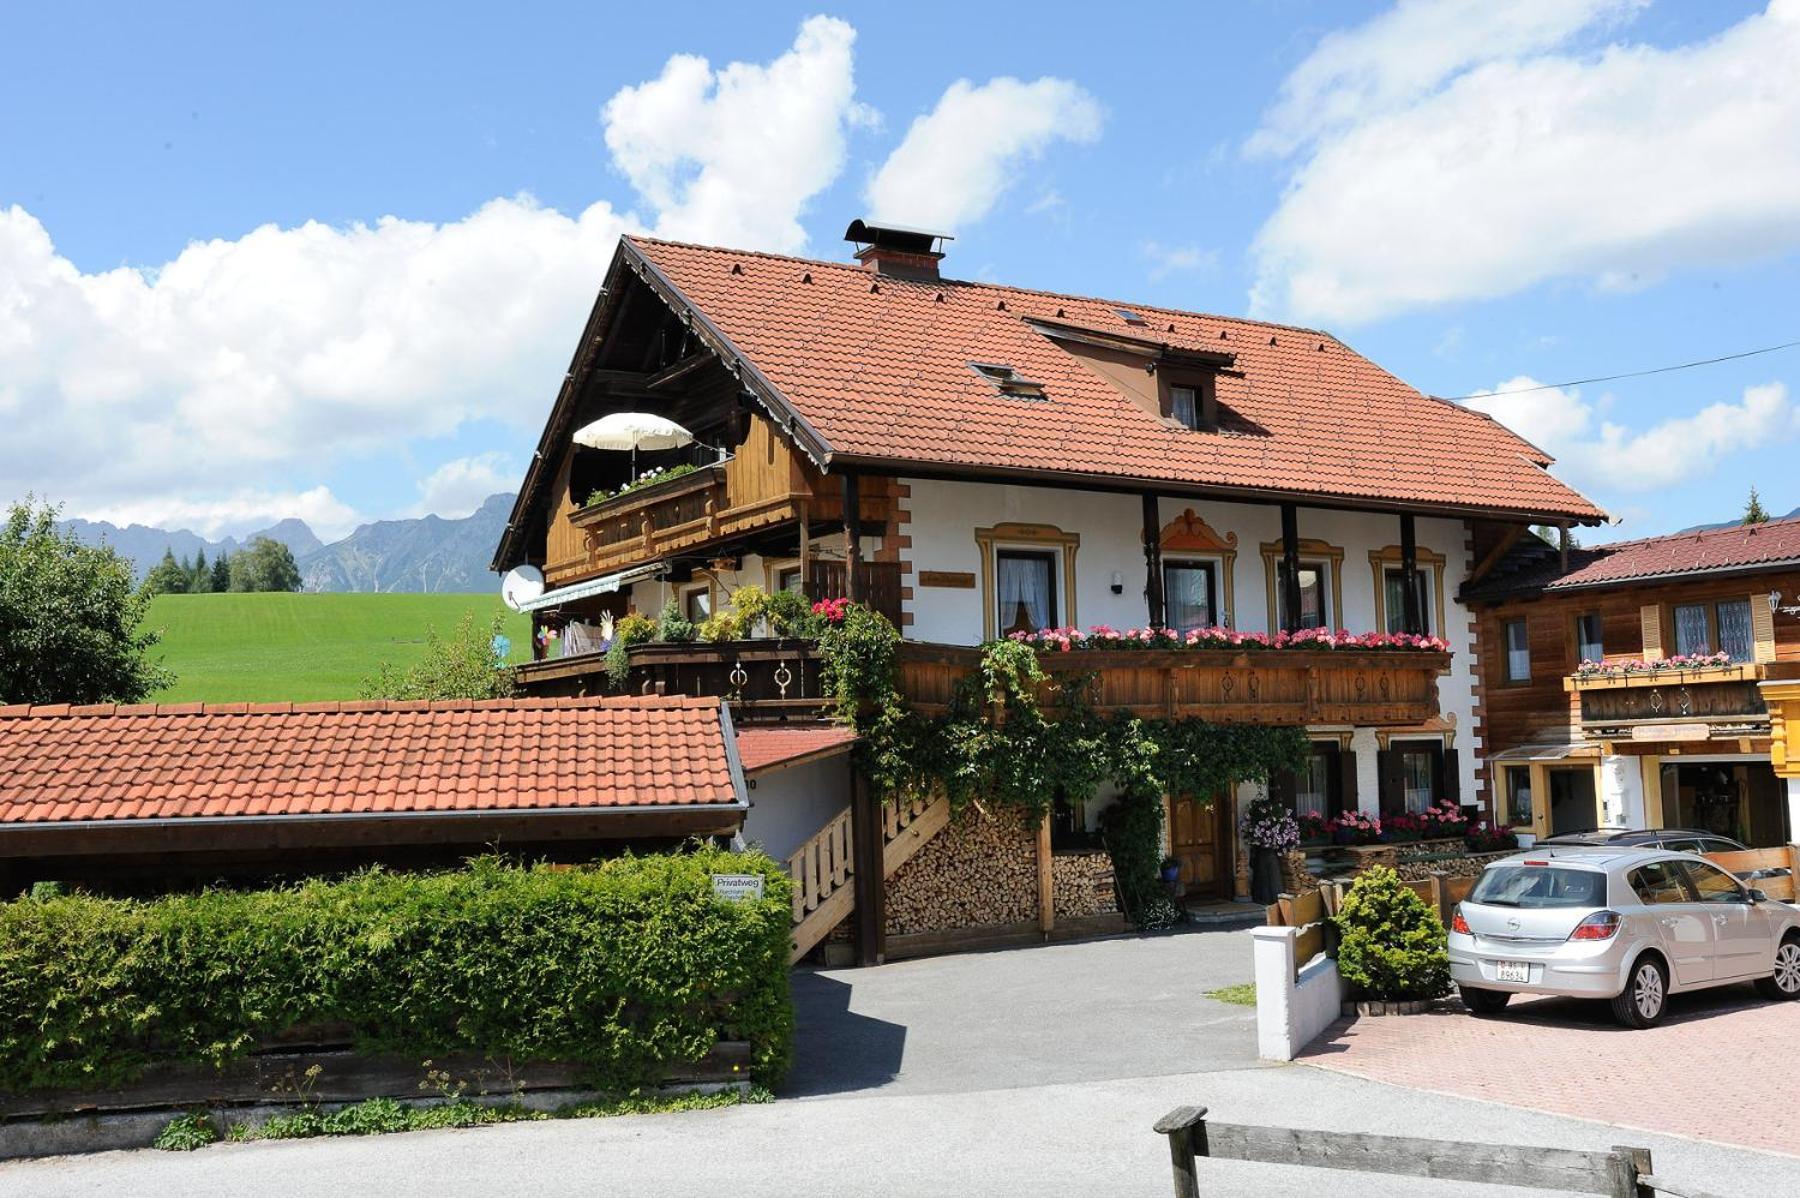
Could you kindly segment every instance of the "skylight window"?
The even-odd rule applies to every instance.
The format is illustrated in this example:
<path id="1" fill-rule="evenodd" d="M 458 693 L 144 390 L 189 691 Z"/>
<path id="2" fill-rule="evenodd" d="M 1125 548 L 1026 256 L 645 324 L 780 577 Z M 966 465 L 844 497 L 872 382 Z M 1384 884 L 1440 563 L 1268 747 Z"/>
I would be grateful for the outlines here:
<path id="1" fill-rule="evenodd" d="M 1147 321 L 1143 316 L 1129 309 L 1119 308 L 1114 311 L 1128 324 L 1138 326 L 1146 325 Z"/>
<path id="2" fill-rule="evenodd" d="M 1023 377 L 1011 366 L 1001 364 L 970 362 L 971 369 L 992 383 L 1002 394 L 1017 398 L 1033 400 L 1043 400 L 1047 398 L 1043 384 Z"/>

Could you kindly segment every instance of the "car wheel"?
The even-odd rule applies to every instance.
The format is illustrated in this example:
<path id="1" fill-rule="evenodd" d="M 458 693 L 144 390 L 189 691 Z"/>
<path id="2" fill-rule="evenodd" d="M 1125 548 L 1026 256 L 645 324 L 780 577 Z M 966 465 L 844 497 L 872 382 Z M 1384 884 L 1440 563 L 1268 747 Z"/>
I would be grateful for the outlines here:
<path id="1" fill-rule="evenodd" d="M 1498 1014 L 1505 1008 L 1510 998 L 1511 993 L 1459 986 L 1459 995 L 1465 1008 L 1473 1014 L 1479 1016 Z"/>
<path id="2" fill-rule="evenodd" d="M 1773 972 L 1770 977 L 1758 980 L 1756 984 L 1758 991 L 1765 997 L 1776 1000 L 1800 1000 L 1800 937 L 1790 934 L 1776 949 Z"/>
<path id="3" fill-rule="evenodd" d="M 1667 993 L 1667 972 L 1655 957 L 1642 956 L 1633 963 L 1624 990 L 1610 1001 L 1614 1015 L 1623 1026 L 1640 1029 L 1651 1027 L 1661 1020 L 1666 1009 Z"/>

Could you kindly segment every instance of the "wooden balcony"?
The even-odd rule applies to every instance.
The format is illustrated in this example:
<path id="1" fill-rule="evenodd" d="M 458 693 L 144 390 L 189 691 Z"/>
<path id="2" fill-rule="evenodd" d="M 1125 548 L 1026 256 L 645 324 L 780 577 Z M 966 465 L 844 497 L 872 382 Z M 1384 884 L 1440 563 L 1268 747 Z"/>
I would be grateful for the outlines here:
<path id="1" fill-rule="evenodd" d="M 1092 650 L 1041 654 L 1042 665 L 1053 675 L 1093 674 L 1095 704 L 1101 711 L 1145 717 L 1272 725 L 1346 724 L 1361 725 L 1415 724 L 1439 715 L 1437 677 L 1449 664 L 1449 654 L 1409 651 L 1277 650 L 1249 651 L 1221 650 Z M 929 712 L 944 709 L 961 680 L 980 665 L 978 649 L 907 642 L 900 647 L 900 687 L 917 707 Z"/>
<path id="2" fill-rule="evenodd" d="M 1672 669 L 1622 674 L 1573 675 L 1564 679 L 1564 688 L 1575 697 L 1577 725 L 1583 734 L 1596 739 L 1683 740 L 1731 739 L 1768 734 L 1770 713 L 1758 683 L 1766 680 L 1800 677 L 1800 663 L 1741 663 L 1697 669 Z"/>

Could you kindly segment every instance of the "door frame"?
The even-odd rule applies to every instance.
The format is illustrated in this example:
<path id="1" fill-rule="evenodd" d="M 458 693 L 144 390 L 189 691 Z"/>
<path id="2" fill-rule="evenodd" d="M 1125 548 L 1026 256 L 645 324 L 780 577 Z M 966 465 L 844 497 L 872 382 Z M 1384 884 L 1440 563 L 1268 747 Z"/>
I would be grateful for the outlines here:
<path id="1" fill-rule="evenodd" d="M 1235 877 L 1231 855 L 1231 815 L 1227 810 L 1234 788 L 1228 787 L 1213 797 L 1211 802 L 1213 830 L 1213 879 L 1204 894 L 1186 883 L 1190 888 L 1184 892 L 1184 900 L 1196 897 L 1206 897 L 1220 901 L 1229 901 L 1235 894 Z M 1175 838 L 1174 805 L 1178 803 L 1195 804 L 1197 800 L 1190 797 L 1177 798 L 1165 795 L 1165 825 L 1168 830 L 1170 856 L 1181 857 Z"/>

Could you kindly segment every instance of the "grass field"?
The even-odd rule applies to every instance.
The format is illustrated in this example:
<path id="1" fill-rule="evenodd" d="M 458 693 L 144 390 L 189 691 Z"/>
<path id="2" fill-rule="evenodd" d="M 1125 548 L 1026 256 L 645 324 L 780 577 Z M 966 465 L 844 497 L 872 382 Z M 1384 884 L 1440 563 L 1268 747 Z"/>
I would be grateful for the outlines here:
<path id="1" fill-rule="evenodd" d="M 529 659 L 529 617 L 504 610 L 496 594 L 311 594 L 255 593 L 158 596 L 152 603 L 146 625 L 162 630 L 162 640 L 151 652 L 178 675 L 174 686 L 151 697 L 156 702 L 310 701 L 355 699 L 362 682 L 384 662 L 407 665 L 422 655 L 428 626 L 448 636 L 465 612 L 474 611 L 484 623 L 494 612 L 504 612 L 513 661 Z"/>

